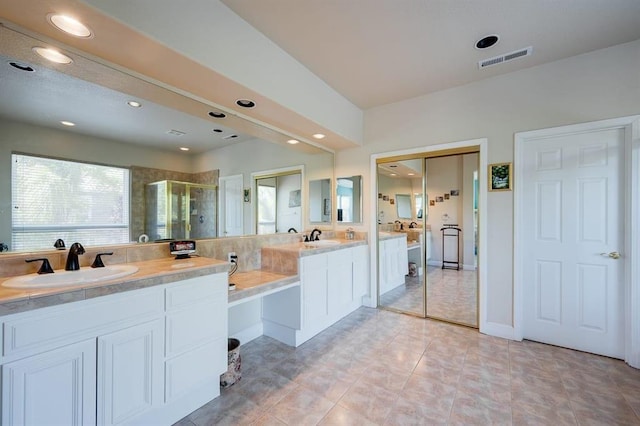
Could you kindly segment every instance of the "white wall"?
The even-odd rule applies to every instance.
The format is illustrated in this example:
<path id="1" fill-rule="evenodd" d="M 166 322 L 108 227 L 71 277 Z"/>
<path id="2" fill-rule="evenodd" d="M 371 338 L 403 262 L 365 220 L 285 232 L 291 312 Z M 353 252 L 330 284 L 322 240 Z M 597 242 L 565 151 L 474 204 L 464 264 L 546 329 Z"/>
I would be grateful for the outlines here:
<path id="1" fill-rule="evenodd" d="M 365 146 L 338 152 L 336 158 L 336 175 L 362 174 L 364 178 L 364 201 L 365 205 L 363 230 L 367 230 L 372 220 L 376 221 L 376 211 L 371 208 L 370 187 L 376 180 L 370 176 L 370 154 L 473 139 L 484 137 L 488 138 L 488 162 L 492 163 L 513 161 L 513 136 L 517 132 L 591 121 L 640 113 L 640 40 L 466 85 L 369 110 L 365 114 Z M 513 192 L 490 192 L 488 196 L 488 206 L 480 206 L 488 221 L 487 237 L 487 253 L 479 253 L 487 258 L 487 320 L 494 323 L 511 326 L 513 313 Z"/>

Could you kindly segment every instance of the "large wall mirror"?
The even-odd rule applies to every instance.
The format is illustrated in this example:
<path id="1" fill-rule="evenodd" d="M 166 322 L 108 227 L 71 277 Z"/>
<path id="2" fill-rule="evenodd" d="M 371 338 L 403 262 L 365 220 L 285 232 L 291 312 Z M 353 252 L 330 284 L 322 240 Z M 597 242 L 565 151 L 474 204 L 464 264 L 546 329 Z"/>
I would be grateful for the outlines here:
<path id="1" fill-rule="evenodd" d="M 337 177 L 336 196 L 337 210 L 337 221 L 340 223 L 362 223 L 362 176 Z"/>
<path id="2" fill-rule="evenodd" d="M 12 169 L 11 156 L 15 153 L 126 168 L 130 173 L 131 185 L 128 241 L 138 241 L 138 237 L 145 232 L 145 187 L 152 182 L 175 181 L 216 187 L 221 177 L 242 176 L 242 183 L 236 186 L 241 194 L 238 207 L 243 214 L 240 234 L 254 234 L 254 207 L 257 200 L 251 177 L 253 172 L 302 165 L 305 171 L 299 190 L 304 193 L 309 181 L 333 176 L 333 153 L 310 144 L 289 145 L 285 142 L 292 137 L 231 114 L 221 119 L 208 114 L 216 108 L 198 99 L 153 83 L 142 76 L 133 76 L 112 66 L 88 59 L 79 52 L 74 53 L 74 63 L 67 65 L 53 65 L 34 54 L 32 47 L 41 43 L 38 39 L 0 25 L 0 162 L 0 242 L 12 249 Z M 192 227 L 214 220 L 214 212 L 207 213 L 205 206 L 196 206 L 197 191 L 182 206 Z M 209 236 L 239 235 L 227 232 L 222 225 L 211 222 Z M 54 235 L 62 235 L 63 229 L 52 220 L 46 225 Z M 295 228 L 300 230 L 310 225 L 304 214 L 300 214 L 301 221 Z M 75 122 L 75 127 L 65 127 L 60 123 L 64 120 Z M 302 196 L 300 210 L 307 212 L 306 199 Z M 54 241 L 40 248 L 51 249 Z M 136 106 L 128 101 L 138 101 L 142 106 Z M 251 196 L 242 199 L 243 190 Z"/>

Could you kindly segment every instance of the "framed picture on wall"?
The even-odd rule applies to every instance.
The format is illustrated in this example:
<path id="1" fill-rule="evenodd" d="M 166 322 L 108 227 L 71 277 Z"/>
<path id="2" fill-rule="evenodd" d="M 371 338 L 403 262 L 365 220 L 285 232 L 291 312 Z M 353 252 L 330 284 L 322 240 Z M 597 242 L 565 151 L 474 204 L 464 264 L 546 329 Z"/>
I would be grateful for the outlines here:
<path id="1" fill-rule="evenodd" d="M 495 163 L 488 166 L 488 180 L 489 191 L 510 191 L 512 188 L 512 163 Z"/>

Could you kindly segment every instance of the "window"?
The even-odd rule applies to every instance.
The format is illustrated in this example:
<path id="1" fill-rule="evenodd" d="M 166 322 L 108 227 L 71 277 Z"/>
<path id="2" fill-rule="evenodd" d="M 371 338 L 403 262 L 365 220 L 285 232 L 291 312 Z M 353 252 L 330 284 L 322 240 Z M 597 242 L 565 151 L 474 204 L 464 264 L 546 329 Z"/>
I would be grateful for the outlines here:
<path id="1" fill-rule="evenodd" d="M 258 225 L 257 234 L 270 234 L 276 232 L 276 190 L 275 186 L 269 186 L 262 183 L 258 183 Z"/>
<path id="2" fill-rule="evenodd" d="M 124 243 L 129 241 L 129 169 L 17 154 L 12 154 L 12 250 L 27 250 L 52 248 L 55 241 L 61 237 L 68 245 L 77 241 L 85 245 L 99 245 Z"/>

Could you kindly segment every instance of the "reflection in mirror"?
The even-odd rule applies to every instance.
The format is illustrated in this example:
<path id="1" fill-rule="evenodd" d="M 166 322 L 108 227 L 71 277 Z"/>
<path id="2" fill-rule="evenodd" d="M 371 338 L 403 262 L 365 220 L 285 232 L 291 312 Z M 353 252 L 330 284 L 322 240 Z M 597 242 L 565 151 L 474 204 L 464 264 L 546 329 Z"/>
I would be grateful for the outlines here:
<path id="1" fill-rule="evenodd" d="M 242 201 L 242 189 L 253 188 L 252 201 L 239 204 L 244 213 L 239 228 L 240 234 L 256 233 L 252 212 L 256 198 L 250 175 L 257 170 L 266 170 L 304 164 L 306 176 L 316 180 L 333 174 L 333 152 L 306 143 L 293 146 L 286 143 L 290 136 L 230 113 L 222 120 L 207 116 L 212 107 L 199 98 L 191 97 L 128 74 L 110 66 L 87 59 L 76 52 L 72 66 L 54 68 L 31 51 L 38 40 L 0 25 L 0 129 L 0 216 L 0 244 L 6 244 L 12 251 L 18 248 L 12 246 L 11 155 L 17 153 L 118 167 L 130 170 L 131 183 L 129 229 L 125 241 L 138 241 L 140 235 L 147 232 L 145 208 L 145 184 L 168 180 L 216 186 L 220 177 L 244 175 L 244 181 L 237 186 L 238 196 Z M 192 238 L 208 238 L 214 235 L 226 235 L 224 229 L 219 229 L 213 215 L 189 214 Z M 51 232 L 57 237 L 46 243 L 48 248 L 65 231 L 54 223 Z M 12 66 L 10 62 L 28 65 L 36 71 L 28 72 Z M 195 224 L 206 225 L 206 234 L 193 234 Z M 77 237 L 86 246 L 107 244 L 102 242 L 91 243 L 88 237 Z M 61 127 L 60 120 L 76 121 L 76 127 Z M 126 103 L 131 100 L 141 101 L 142 106 L 134 109 Z M 179 151 L 178 147 L 190 148 L 189 152 Z M 42 208 L 53 208 L 57 206 L 46 204 Z"/>
<path id="2" fill-rule="evenodd" d="M 425 202 L 423 206 L 423 200 L 422 193 L 414 193 L 415 207 L 415 215 L 416 219 L 423 219 L 423 214 L 426 220 L 428 217 L 428 208 L 427 204 L 428 200 L 428 197 L 425 193 Z"/>
<path id="3" fill-rule="evenodd" d="M 159 182 L 154 182 L 146 185 L 145 209 L 146 213 L 146 225 L 145 232 L 151 240 L 172 239 L 186 239 L 213 238 L 217 237 L 216 225 L 217 199 L 217 186 L 164 180 Z"/>
<path id="4" fill-rule="evenodd" d="M 410 194 L 396 194 L 396 203 L 397 217 L 400 219 L 412 219 L 411 198 Z"/>
<path id="5" fill-rule="evenodd" d="M 257 196 L 256 210 L 256 234 L 264 234 L 298 232 L 302 232 L 302 176 L 300 170 L 269 176 L 254 176 Z"/>
<path id="6" fill-rule="evenodd" d="M 325 179 L 311 180 L 309 183 L 309 221 L 312 223 L 331 223 L 331 179 Z"/>
<path id="7" fill-rule="evenodd" d="M 353 176 L 349 177 L 337 178 L 336 196 L 337 194 L 337 221 L 343 223 L 362 223 L 362 176 Z"/>
<path id="8" fill-rule="evenodd" d="M 423 161 L 418 158 L 413 160 L 393 161 L 378 164 L 377 181 L 378 202 L 377 207 L 379 220 L 378 231 L 378 302 L 379 306 L 398 311 L 426 317 L 425 270 L 424 260 L 426 251 L 424 231 L 424 219 L 418 218 L 419 212 L 418 206 L 422 207 L 423 179 Z M 416 193 L 418 198 L 412 208 L 412 198 Z"/>

